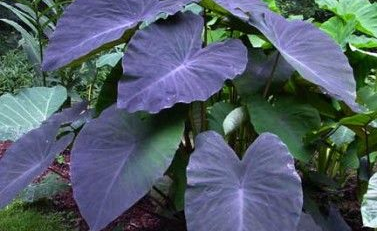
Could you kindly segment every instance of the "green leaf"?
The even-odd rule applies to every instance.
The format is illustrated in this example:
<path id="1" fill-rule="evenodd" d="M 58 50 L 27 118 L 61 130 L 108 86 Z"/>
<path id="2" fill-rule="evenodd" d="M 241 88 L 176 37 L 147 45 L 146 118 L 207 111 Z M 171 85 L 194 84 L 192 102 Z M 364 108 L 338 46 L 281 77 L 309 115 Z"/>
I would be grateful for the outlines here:
<path id="1" fill-rule="evenodd" d="M 122 62 L 118 62 L 118 63 L 111 71 L 106 78 L 106 79 L 102 87 L 98 97 L 97 102 L 95 108 L 97 116 L 98 115 L 104 110 L 116 102 L 117 96 L 117 91 L 118 81 L 122 78 L 123 74 Z"/>
<path id="2" fill-rule="evenodd" d="M 172 198 L 176 211 L 182 211 L 184 208 L 184 196 L 187 184 L 187 180 L 186 169 L 189 162 L 189 155 L 185 153 L 180 150 L 178 150 L 172 162 L 172 163 L 167 172 L 173 181 L 172 188 Z"/>
<path id="3" fill-rule="evenodd" d="M 377 53 L 366 51 L 360 49 L 355 47 L 351 44 L 349 44 L 350 47 L 352 51 L 356 51 L 366 55 L 371 56 L 375 58 L 377 58 Z"/>
<path id="4" fill-rule="evenodd" d="M 96 63 L 96 67 L 99 68 L 105 66 L 115 67 L 117 63 L 121 60 L 124 54 L 121 52 L 114 52 L 116 53 L 111 53 L 100 56 Z"/>
<path id="5" fill-rule="evenodd" d="M 346 144 L 348 144 L 355 140 L 355 133 L 350 129 L 344 126 L 340 126 L 336 131 L 335 133 L 330 136 L 331 141 L 337 146 L 340 147 Z"/>
<path id="6" fill-rule="evenodd" d="M 213 43 L 222 41 L 226 39 L 228 34 L 226 30 L 222 28 L 214 30 L 209 30 L 208 33 L 208 43 Z"/>
<path id="7" fill-rule="evenodd" d="M 2 6 L 13 12 L 17 17 L 20 20 L 31 29 L 32 29 L 35 34 L 36 34 L 39 32 L 33 24 L 34 19 L 32 17 L 20 10 L 15 7 L 4 2 L 0 2 L 0 6 Z"/>
<path id="8" fill-rule="evenodd" d="M 362 216 L 363 220 L 363 225 L 367 227 L 373 228 L 377 228 L 377 174 L 374 174 L 369 181 L 368 189 L 366 194 L 364 195 L 362 204 L 361 209 Z"/>
<path id="9" fill-rule="evenodd" d="M 238 129 L 247 119 L 247 112 L 245 107 L 238 107 L 229 113 L 226 117 L 223 123 L 223 128 L 225 135 L 228 135 Z"/>
<path id="10" fill-rule="evenodd" d="M 312 155 L 312 154 L 304 145 L 303 139 L 305 135 L 311 131 L 320 128 L 320 117 L 318 111 L 310 105 L 300 104 L 291 98 L 285 98 L 276 102 L 274 106 L 270 104 L 261 98 L 252 98 L 248 104 L 249 115 L 256 131 L 260 134 L 264 132 L 269 132 L 278 135 L 288 147 L 294 157 L 305 162 L 309 161 Z"/>
<path id="11" fill-rule="evenodd" d="M 367 0 L 338 0 L 340 1 L 332 0 L 316 0 L 317 4 L 321 7 L 333 11 L 337 15 L 342 17 L 344 20 L 348 20 L 353 17 L 355 17 L 358 23 L 357 28 L 360 31 L 368 34 L 377 37 L 377 3 L 372 4 Z"/>
<path id="12" fill-rule="evenodd" d="M 363 35 L 358 36 L 356 35 L 351 35 L 349 39 L 349 43 L 353 45 L 354 47 L 359 48 L 376 48 L 377 46 L 377 38 L 370 37 Z"/>
<path id="13" fill-rule="evenodd" d="M 69 189 L 69 187 L 68 183 L 63 180 L 60 176 L 54 173 L 49 173 L 41 182 L 37 183 L 34 183 L 30 185 L 22 191 L 18 197 L 21 201 L 30 203 L 46 198 L 50 198 L 68 189 Z"/>
<path id="14" fill-rule="evenodd" d="M 358 126 L 363 127 L 369 125 L 373 120 L 377 119 L 377 112 L 368 112 L 361 114 L 357 114 L 353 116 L 347 117 L 340 120 L 340 124 L 347 126 Z"/>
<path id="15" fill-rule="evenodd" d="M 358 100 L 362 105 L 366 106 L 369 110 L 376 111 L 377 109 L 377 93 L 373 88 L 369 86 L 365 86 L 365 87 L 359 89 L 358 94 Z"/>
<path id="16" fill-rule="evenodd" d="M 315 0 L 315 1 L 319 6 L 321 8 L 333 11 L 335 11 L 337 6 L 338 6 L 338 1 L 336 0 Z"/>
<path id="17" fill-rule="evenodd" d="M 29 32 L 25 30 L 22 26 L 15 22 L 7 19 L 0 19 L 0 21 L 1 21 L 11 26 L 17 30 L 21 35 L 24 41 L 23 47 L 26 52 L 28 56 L 28 59 L 33 63 L 31 64 L 38 66 L 38 68 L 41 64 L 40 50 L 37 41 Z"/>
<path id="18" fill-rule="evenodd" d="M 320 28 L 328 34 L 342 47 L 343 51 L 347 50 L 347 45 L 351 35 L 352 35 L 355 30 L 356 22 L 356 21 L 352 19 L 347 21 L 345 21 L 339 17 L 336 16 L 331 18 L 327 21 L 322 24 Z"/>
<path id="19" fill-rule="evenodd" d="M 341 158 L 341 164 L 342 168 L 347 169 L 358 169 L 360 165 L 360 162 L 357 153 L 357 144 L 355 143 L 351 143 L 346 153 Z"/>
<path id="20" fill-rule="evenodd" d="M 10 140 L 15 141 L 27 132 L 40 126 L 41 123 L 51 116 L 54 112 L 58 110 L 65 101 L 67 97 L 67 92 L 65 88 L 60 86 L 49 88 L 42 87 L 28 88 L 20 91 L 18 95 L 14 96 L 10 94 L 6 94 L 0 97 L 0 140 Z"/>
<path id="21" fill-rule="evenodd" d="M 215 131 L 220 134 L 224 135 L 223 124 L 224 121 L 227 116 L 234 108 L 231 104 L 223 102 L 219 102 L 215 104 L 214 104 L 212 108 L 209 111 L 208 120 L 208 124 L 209 130 L 211 130 Z"/>

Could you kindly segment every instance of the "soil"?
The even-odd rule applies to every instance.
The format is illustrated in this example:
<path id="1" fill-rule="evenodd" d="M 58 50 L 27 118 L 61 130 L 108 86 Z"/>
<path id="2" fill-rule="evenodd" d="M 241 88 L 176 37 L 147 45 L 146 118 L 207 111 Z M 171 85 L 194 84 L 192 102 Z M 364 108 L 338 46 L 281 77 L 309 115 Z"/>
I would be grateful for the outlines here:
<path id="1" fill-rule="evenodd" d="M 133 207 L 119 217 L 102 231 L 186 231 L 184 220 L 170 219 L 162 216 L 158 214 L 158 208 L 152 201 L 150 197 L 146 196 Z M 351 227 L 353 231 L 366 231 L 371 229 L 362 228 L 362 223 L 360 209 L 360 203 L 357 199 L 355 185 L 356 187 L 356 182 L 351 179 L 338 196 L 339 200 L 335 202 L 338 206 L 345 220 Z M 66 214 L 71 214 L 67 219 L 75 230 L 84 231 L 90 230 L 80 214 L 78 207 L 73 197 L 72 189 L 71 189 L 63 193 L 54 197 L 52 201 L 56 211 L 64 212 Z M 64 164 L 59 164 L 56 160 L 49 169 L 35 181 L 39 181 L 46 174 L 51 171 L 58 174 L 68 181 L 70 180 L 69 167 L 70 155 L 68 150 L 63 153 L 64 160 Z M 11 142 L 0 142 L 0 159 L 6 150 L 11 146 Z"/>

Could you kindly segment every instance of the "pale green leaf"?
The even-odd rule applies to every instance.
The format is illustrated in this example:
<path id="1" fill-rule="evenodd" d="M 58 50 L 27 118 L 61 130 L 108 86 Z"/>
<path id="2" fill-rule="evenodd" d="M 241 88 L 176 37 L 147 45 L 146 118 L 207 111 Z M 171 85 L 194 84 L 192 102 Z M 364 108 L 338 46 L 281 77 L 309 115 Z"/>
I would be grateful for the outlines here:
<path id="1" fill-rule="evenodd" d="M 369 181 L 368 189 L 366 194 L 364 195 L 362 204 L 361 209 L 362 216 L 363 220 L 363 225 L 367 227 L 373 228 L 377 228 L 377 174 L 374 174 Z"/>
<path id="2" fill-rule="evenodd" d="M 10 140 L 15 141 L 27 132 L 40 126 L 41 123 L 51 116 L 54 112 L 58 110 L 65 101 L 67 97 L 67 93 L 65 88 L 60 86 L 50 88 L 38 87 L 21 90 L 19 94 L 15 96 L 10 94 L 6 94 L 0 97 L 0 140 Z"/>

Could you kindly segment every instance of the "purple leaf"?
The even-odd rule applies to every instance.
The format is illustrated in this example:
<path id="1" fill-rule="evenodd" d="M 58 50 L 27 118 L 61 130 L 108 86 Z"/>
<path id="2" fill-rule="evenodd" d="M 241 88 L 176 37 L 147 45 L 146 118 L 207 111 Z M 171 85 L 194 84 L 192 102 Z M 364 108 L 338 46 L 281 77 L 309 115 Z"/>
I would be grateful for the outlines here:
<path id="1" fill-rule="evenodd" d="M 297 20 L 293 21 L 289 21 L 281 16 L 269 11 L 262 13 L 253 13 L 249 23 L 259 29 L 273 44 L 280 52 L 287 62 L 293 66 L 305 79 L 321 87 L 326 92 L 339 100 L 343 101 L 352 109 L 356 111 L 360 110 L 359 105 L 355 102 L 356 98 L 356 84 L 353 75 L 353 71 L 346 57 L 339 46 L 327 35 L 312 24 Z"/>
<path id="2" fill-rule="evenodd" d="M 141 118 L 138 114 L 130 114 L 113 106 L 103 112 L 99 118 L 91 121 L 86 124 L 76 139 L 72 153 L 72 180 L 74 195 L 83 216 L 88 223 L 92 231 L 100 230 L 144 196 L 150 189 L 156 180 L 162 176 L 170 164 L 179 145 L 185 124 L 180 119 L 171 120 L 171 116 L 163 114 Z"/>
<path id="3" fill-rule="evenodd" d="M 248 12 L 263 12 L 269 9 L 268 8 L 267 6 L 263 1 L 259 0 L 214 0 L 216 3 L 234 15 L 244 20 L 248 20 L 249 18 Z"/>
<path id="4" fill-rule="evenodd" d="M 301 215 L 299 223 L 297 230 L 298 231 L 323 231 L 323 229 L 319 226 L 316 224 L 311 215 L 308 214 L 303 212 Z"/>
<path id="5" fill-rule="evenodd" d="M 242 96 L 248 96 L 256 93 L 265 87 L 270 77 L 271 77 L 272 69 L 271 67 L 275 64 L 277 57 L 278 53 L 275 52 L 268 56 L 264 54 L 263 50 L 259 49 L 251 49 L 249 52 L 249 62 L 246 70 L 240 77 L 235 79 L 234 83 L 237 88 L 237 92 Z M 272 79 L 274 85 L 281 84 L 287 81 L 293 74 L 294 70 L 290 64 L 286 62 L 283 58 L 278 58 L 277 65 Z"/>
<path id="6" fill-rule="evenodd" d="M 189 13 L 179 14 L 171 20 L 155 24 L 144 30 L 137 33 L 130 43 L 129 48 L 124 58 L 123 68 L 127 78 L 120 81 L 118 88 L 118 107 L 127 109 L 127 111 L 132 112 L 143 110 L 153 113 L 158 112 L 163 109 L 168 108 L 179 102 L 188 103 L 195 101 L 204 101 L 219 90 L 226 79 L 232 79 L 243 72 L 247 63 L 247 48 L 238 40 L 230 40 L 220 43 L 214 43 L 202 49 L 202 42 L 201 38 L 204 24 L 202 17 Z"/>
<path id="7" fill-rule="evenodd" d="M 250 1 L 246 0 L 228 1 L 230 0 L 214 0 L 220 5 L 241 19 L 260 30 L 271 42 L 279 51 L 286 60 L 291 65 L 307 80 L 323 88 L 325 92 L 340 100 L 344 101 L 349 107 L 355 111 L 361 111 L 360 106 L 355 102 L 356 98 L 356 85 L 352 69 L 346 57 L 339 46 L 324 32 L 309 23 L 297 20 L 289 21 L 269 10 L 258 6 L 259 0 Z"/>
<path id="8" fill-rule="evenodd" d="M 55 122 L 61 124 L 65 124 L 74 122 L 79 119 L 88 117 L 88 112 L 90 115 L 90 110 L 88 110 L 88 105 L 89 105 L 87 101 L 83 101 L 73 105 L 71 108 L 63 109 L 62 112 L 57 113 L 52 116 L 48 119 L 48 122 Z"/>
<path id="9" fill-rule="evenodd" d="M 303 197 L 300 179 L 294 168 L 294 162 L 287 148 L 278 137 L 269 133 L 264 133 L 249 147 L 241 162 L 237 157 L 233 150 L 227 145 L 221 136 L 214 132 L 207 132 L 199 135 L 196 140 L 196 148 L 191 157 L 187 172 L 188 182 L 185 198 L 185 211 L 189 231 L 205 231 L 209 230 L 224 231 L 234 230 L 245 231 L 267 231 L 296 230 L 302 210 Z"/>
<path id="10" fill-rule="evenodd" d="M 46 71 L 54 70 L 64 66 L 87 55 L 93 51 L 106 45 L 115 45 L 112 43 L 123 43 L 118 41 L 125 35 L 126 31 L 137 26 L 139 22 L 152 20 L 162 13 L 172 15 L 182 9 L 184 5 L 198 0 L 167 0 L 163 1 L 155 0 L 118 0 L 114 1 L 104 0 L 76 0 L 68 7 L 58 23 L 55 31 L 51 38 L 44 57 L 43 68 Z"/>
<path id="11" fill-rule="evenodd" d="M 12 199 L 16 197 L 18 193 L 33 181 L 38 175 L 42 174 L 49 165 L 51 165 L 57 155 L 63 151 L 72 141 L 74 136 L 72 134 L 65 136 L 57 141 L 55 140 L 59 127 L 59 123 L 47 123 L 38 128 L 31 131 L 23 136 L 12 145 L 0 162 L 0 208 L 1 208 L 8 204 Z"/>

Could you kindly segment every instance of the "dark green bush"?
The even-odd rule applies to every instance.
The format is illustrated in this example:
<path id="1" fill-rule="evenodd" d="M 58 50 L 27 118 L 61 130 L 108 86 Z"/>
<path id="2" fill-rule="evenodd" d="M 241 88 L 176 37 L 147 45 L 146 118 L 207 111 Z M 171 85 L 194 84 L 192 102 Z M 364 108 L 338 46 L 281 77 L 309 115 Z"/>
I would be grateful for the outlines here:
<path id="1" fill-rule="evenodd" d="M 32 65 L 28 61 L 25 55 L 22 51 L 15 49 L 16 50 L 11 50 L 4 55 L 0 57 L 0 95 L 7 93 L 16 93 L 22 88 L 29 87 L 33 86 L 33 82 L 35 78 L 35 74 Z"/>

